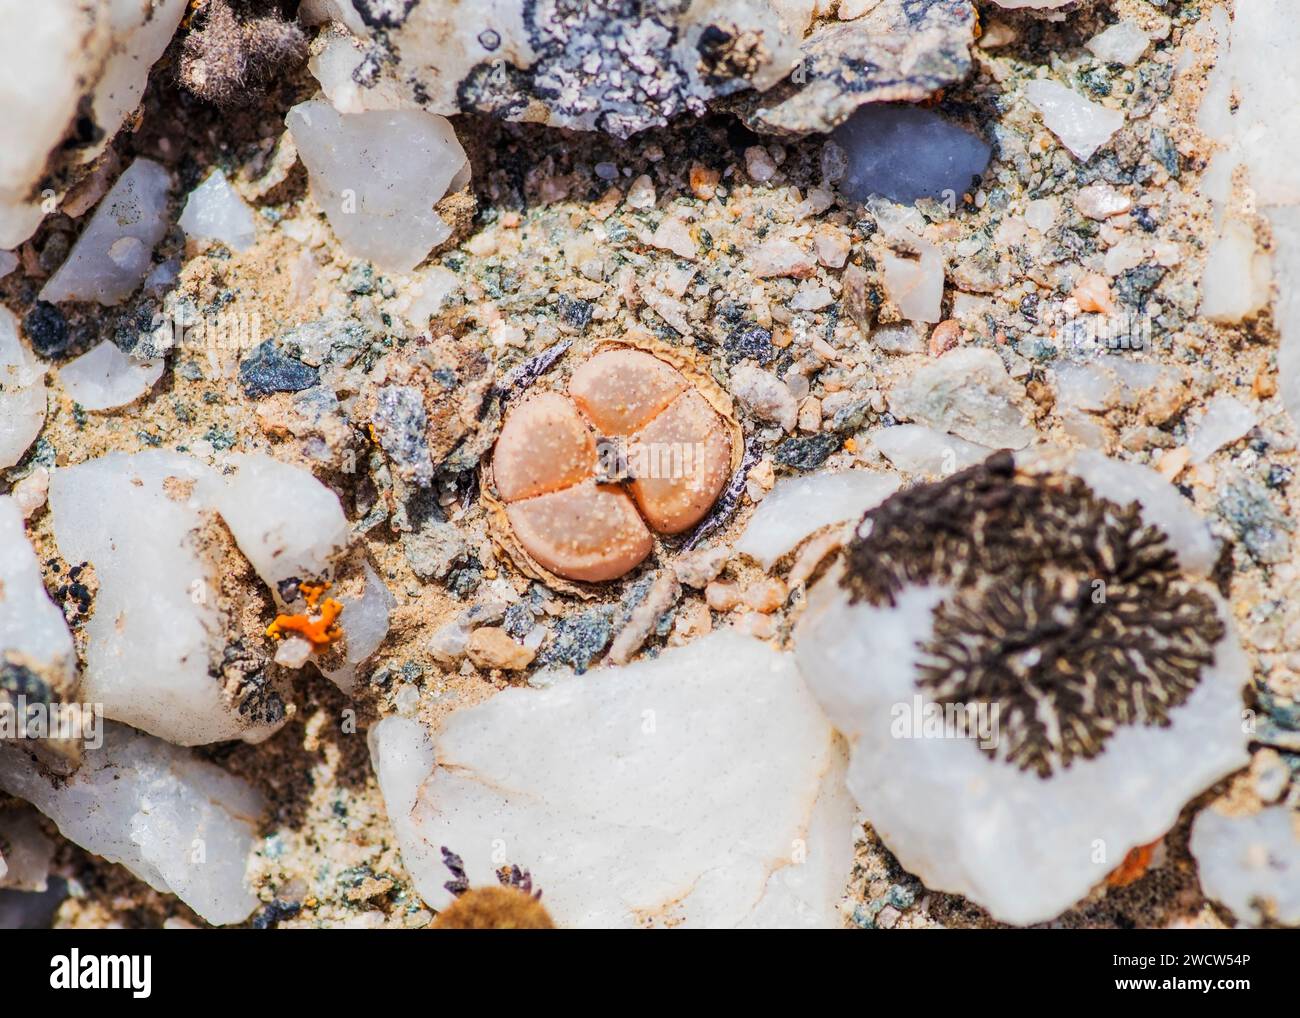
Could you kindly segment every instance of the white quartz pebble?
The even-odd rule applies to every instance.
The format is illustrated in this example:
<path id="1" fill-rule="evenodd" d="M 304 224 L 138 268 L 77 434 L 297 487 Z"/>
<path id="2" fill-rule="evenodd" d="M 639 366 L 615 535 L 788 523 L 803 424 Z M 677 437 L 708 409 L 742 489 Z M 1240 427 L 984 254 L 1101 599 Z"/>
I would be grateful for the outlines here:
<path id="1" fill-rule="evenodd" d="M 838 473 L 827 472 L 782 478 L 762 501 L 734 546 L 736 552 L 750 557 L 767 569 L 815 531 L 827 525 L 856 519 L 898 489 L 899 479 L 893 475 L 864 470 L 850 470 Z"/>
<path id="2" fill-rule="evenodd" d="M 68 395 L 85 410 L 97 411 L 116 408 L 129 404 L 147 393 L 163 372 L 164 362 L 162 358 L 138 361 L 125 354 L 110 340 L 105 340 L 59 369 L 58 377 Z"/>
<path id="3" fill-rule="evenodd" d="M 556 922 L 568 927 L 686 926 L 691 927 L 787 926 L 834 927 L 843 923 L 837 908 L 852 864 L 852 811 L 843 787 L 841 748 L 786 654 L 732 631 L 721 631 L 632 665 L 596 669 L 578 678 L 558 678 L 545 689 L 513 688 L 454 714 L 432 740 L 415 721 L 388 718 L 371 729 L 372 756 L 405 865 L 423 899 L 437 909 L 452 902 L 441 846 L 462 856 L 471 884 L 495 884 L 497 866 L 513 864 L 529 870 Z"/>
<path id="4" fill-rule="evenodd" d="M 106 715 L 184 746 L 240 738 L 258 741 L 279 726 L 244 717 L 226 695 L 220 673 L 212 674 L 212 662 L 222 660 L 225 627 L 216 603 L 217 564 L 203 557 L 204 505 L 197 487 L 212 471 L 192 457 L 172 452 L 150 451 L 131 455 L 117 452 L 53 472 L 49 495 L 55 539 L 61 554 L 71 564 L 91 562 L 98 585 L 92 616 L 84 627 L 87 643 L 80 695 L 87 701 L 102 704 Z"/>
<path id="5" fill-rule="evenodd" d="M 204 496 L 220 512 L 240 548 L 267 585 L 274 589 L 280 581 L 292 578 L 305 580 L 325 577 L 338 553 L 346 546 L 351 534 L 338 497 L 305 469 L 260 454 L 232 455 L 226 460 L 227 473 L 206 475 L 202 487 Z"/>
<path id="6" fill-rule="evenodd" d="M 37 3 L 8 0 L 0 5 L 0 122 L 4 125 L 0 156 L 0 248 L 15 248 L 33 233 L 60 193 L 46 186 L 52 176 L 63 189 L 77 182 L 106 148 L 142 97 L 152 65 L 164 52 L 187 7 L 187 0 L 115 0 L 111 2 L 83 3 L 55 0 Z M 80 116 L 94 127 L 94 138 L 65 146 L 76 134 L 74 122 Z"/>
<path id="7" fill-rule="evenodd" d="M 1204 411 L 1193 427 L 1188 443 L 1192 453 L 1192 462 L 1199 463 L 1205 461 L 1219 449 L 1245 436 L 1257 422 L 1256 411 L 1231 395 L 1219 395 L 1208 401 Z"/>
<path id="8" fill-rule="evenodd" d="M 321 667 L 321 671 L 345 693 L 351 694 L 355 688 L 357 667 L 376 651 L 387 634 L 390 614 L 396 602 L 388 587 L 367 562 L 364 567 L 364 584 L 359 595 L 354 597 L 342 596 L 338 599 L 343 606 L 341 618 L 345 635 L 344 663 L 336 668 Z"/>
<path id="9" fill-rule="evenodd" d="M 432 210 L 467 163 L 466 155 L 447 119 L 421 110 L 374 111 L 340 115 L 326 102 L 314 100 L 291 107 L 285 121 L 310 177 L 313 196 L 324 211 L 345 250 L 390 271 L 408 272 L 421 262 L 433 247 L 449 238 L 452 229 Z"/>
<path id="10" fill-rule="evenodd" d="M 219 925 L 244 921 L 259 903 L 244 876 L 265 804 L 252 786 L 191 753 L 117 723 L 104 724 L 102 748 L 88 749 L 84 763 L 71 777 L 55 782 L 45 775 L 19 745 L 0 745 L 0 788 L 31 803 L 53 820 L 66 838 L 111 862 L 118 862 L 156 890 L 174 893 L 208 922 Z"/>
<path id="11" fill-rule="evenodd" d="M 1190 849 L 1198 864 L 1201 885 L 1207 895 L 1229 908 L 1240 922 L 1257 927 L 1270 920 L 1288 926 L 1300 926 L 1300 832 L 1295 813 L 1284 804 L 1247 815 L 1226 816 L 1213 807 L 1199 813 L 1192 827 Z"/>
<path id="12" fill-rule="evenodd" d="M 771 373 L 751 364 L 742 364 L 732 371 L 729 388 L 743 407 L 760 420 L 778 424 L 787 432 L 794 429 L 798 415 L 798 405 L 787 384 Z"/>
<path id="13" fill-rule="evenodd" d="M 1027 83 L 1026 94 L 1029 100 L 1041 113 L 1044 123 L 1079 160 L 1086 161 L 1124 124 L 1124 114 L 1092 102 L 1071 89 L 1054 81 L 1039 79 Z"/>
<path id="14" fill-rule="evenodd" d="M 199 240 L 217 241 L 236 251 L 247 250 L 255 240 L 256 228 L 252 211 L 230 184 L 221 169 L 216 169 L 197 187 L 190 193 L 179 222 L 188 237 Z"/>
<path id="15" fill-rule="evenodd" d="M 166 232 L 169 174 L 160 164 L 144 158 L 137 158 L 118 179 L 100 203 L 66 259 L 41 290 L 40 299 L 56 303 L 69 300 L 96 301 L 104 305 L 115 305 L 134 292 L 151 268 L 153 249 Z"/>
<path id="16" fill-rule="evenodd" d="M 40 565 L 26 534 L 23 514 L 13 498 L 0 495 L 0 593 L 0 663 L 10 660 L 29 668 L 48 683 L 57 686 L 71 685 L 76 663 L 72 640 L 62 613 L 49 598 L 43 582 Z"/>
<path id="17" fill-rule="evenodd" d="M 912 321 L 934 323 L 942 319 L 941 308 L 945 276 L 943 259 L 937 248 L 924 243 L 918 258 L 887 251 L 883 253 L 883 267 L 885 287 L 889 297 L 898 307 L 904 318 Z"/>
<path id="18" fill-rule="evenodd" d="M 944 583 L 908 583 L 888 601 L 852 600 L 841 584 L 846 566 L 833 567 L 812 589 L 793 638 L 800 669 L 834 724 L 852 740 L 848 785 L 871 825 L 900 863 L 932 889 L 963 894 L 1003 921 L 1025 925 L 1050 920 L 1086 896 L 1138 845 L 1149 844 L 1173 827 L 1187 801 L 1249 761 L 1242 723 L 1242 691 L 1251 667 L 1233 631 L 1231 615 L 1207 584 L 1199 589 L 1212 600 L 1227 630 L 1186 701 L 1169 712 L 1169 725 L 1117 725 L 1094 755 L 1055 767 L 1047 777 L 981 752 L 981 746 L 1006 747 L 1008 730 L 1024 721 L 998 700 L 964 705 L 984 708 L 986 727 L 964 731 L 946 724 L 937 696 L 921 686 L 922 665 L 943 670 L 945 663 L 921 650 L 935 631 L 935 609 L 952 594 Z M 1084 476 L 1096 493 L 1125 505 L 1138 497 L 1145 522 L 1164 526 L 1189 577 L 1204 576 L 1206 522 L 1194 533 L 1156 497 L 1141 476 L 1121 470 L 1109 474 L 1100 455 L 1085 452 L 1046 464 Z M 1147 470 L 1173 500 L 1184 501 L 1174 488 Z M 1034 457 L 1025 457 L 1024 469 L 1035 470 Z"/>
<path id="19" fill-rule="evenodd" d="M 1108 63 L 1116 63 L 1126 66 L 1131 66 L 1139 60 L 1150 44 L 1150 38 L 1135 21 L 1121 20 L 1092 37 L 1086 44 L 1087 49 L 1099 59 Z"/>
<path id="20" fill-rule="evenodd" d="M 25 346 L 19 336 L 18 319 L 6 308 L 0 305 L 0 469 L 14 465 L 20 460 L 44 425 L 46 410 L 45 368 Z"/>
<path id="21" fill-rule="evenodd" d="M 942 476 L 972 465 L 984 459 L 994 450 L 924 425 L 914 424 L 900 424 L 875 431 L 872 435 L 878 449 L 897 469 L 910 473 Z"/>

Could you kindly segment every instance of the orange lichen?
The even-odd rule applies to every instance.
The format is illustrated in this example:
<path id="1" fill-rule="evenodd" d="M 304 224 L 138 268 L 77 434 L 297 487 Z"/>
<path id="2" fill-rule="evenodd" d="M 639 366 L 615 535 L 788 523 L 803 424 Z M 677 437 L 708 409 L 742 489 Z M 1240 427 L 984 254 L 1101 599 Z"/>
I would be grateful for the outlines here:
<path id="1" fill-rule="evenodd" d="M 342 603 L 332 598 L 325 598 L 318 614 L 280 614 L 266 630 L 266 636 L 278 639 L 288 632 L 296 633 L 306 639 L 317 649 L 328 646 L 342 637 L 342 630 L 336 623 L 343 609 Z M 303 589 L 310 608 L 315 608 L 316 600 L 328 585 L 324 585 L 315 590 L 314 596 L 305 594 L 307 589 L 305 584 Z"/>
<path id="2" fill-rule="evenodd" d="M 1160 843 L 1161 838 L 1151 843 L 1135 847 L 1126 856 L 1120 865 L 1107 876 L 1106 881 L 1107 887 L 1118 888 L 1128 886 L 1144 876 L 1151 863 L 1155 849 Z"/>
<path id="3" fill-rule="evenodd" d="M 318 583 L 310 583 L 304 582 L 299 584 L 299 591 L 302 595 L 309 609 L 315 609 L 322 594 L 326 592 L 332 585 L 329 581 Z"/>

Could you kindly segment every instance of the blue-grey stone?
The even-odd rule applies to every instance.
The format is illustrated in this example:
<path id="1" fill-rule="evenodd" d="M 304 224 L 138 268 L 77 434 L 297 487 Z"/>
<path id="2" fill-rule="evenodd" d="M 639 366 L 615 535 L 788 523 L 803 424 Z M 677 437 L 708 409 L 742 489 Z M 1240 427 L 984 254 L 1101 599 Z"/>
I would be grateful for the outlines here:
<path id="1" fill-rule="evenodd" d="M 991 157 L 991 146 L 979 136 L 949 122 L 933 111 L 910 105 L 872 104 L 862 107 L 832 133 L 832 139 L 844 151 L 847 166 L 838 187 L 845 196 L 862 203 L 875 194 L 899 203 L 911 203 L 921 198 L 943 199 L 947 190 L 959 198 L 985 170 Z"/>
<path id="2" fill-rule="evenodd" d="M 267 340 L 255 348 L 240 364 L 239 375 L 241 384 L 248 397 L 254 398 L 278 392 L 297 392 L 316 386 L 319 381 L 318 372 L 312 367 L 281 352 L 277 347 L 274 340 Z"/>

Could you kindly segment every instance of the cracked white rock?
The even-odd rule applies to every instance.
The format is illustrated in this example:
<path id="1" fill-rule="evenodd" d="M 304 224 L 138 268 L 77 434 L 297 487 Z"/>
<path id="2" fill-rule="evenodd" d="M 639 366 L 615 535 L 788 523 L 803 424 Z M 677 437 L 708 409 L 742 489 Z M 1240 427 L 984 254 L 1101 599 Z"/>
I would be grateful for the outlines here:
<path id="1" fill-rule="evenodd" d="M 1254 926 L 1270 921 L 1287 926 L 1300 926 L 1300 825 L 1294 812 L 1284 804 L 1247 815 L 1227 816 L 1212 807 L 1198 814 L 1192 828 L 1189 848 L 1197 861 L 1201 884 L 1206 894 L 1229 908 L 1240 922 Z"/>
<path id="2" fill-rule="evenodd" d="M 161 376 L 164 366 L 163 357 L 138 361 L 123 353 L 113 341 L 105 340 L 59 369 L 58 377 L 68 395 L 85 410 L 97 411 L 116 408 L 130 404 L 150 390 Z"/>
<path id="3" fill-rule="evenodd" d="M 13 498 L 0 495 L 0 663 L 28 668 L 54 687 L 68 688 L 72 684 L 76 662 L 72 640 L 62 613 L 51 601 L 45 589 L 39 563 L 26 535 L 23 514 Z"/>
<path id="4" fill-rule="evenodd" d="M 168 228 L 167 209 L 170 178 L 165 168 L 149 159 L 136 158 L 103 198 L 66 259 L 41 290 L 40 298 L 53 303 L 70 300 L 95 301 L 107 306 L 117 305 L 135 290 L 151 269 L 153 250 Z"/>
<path id="5" fill-rule="evenodd" d="M 373 67 L 367 77 L 377 92 L 443 115 L 474 112 L 580 130 L 603 130 L 622 139 L 684 113 L 703 114 L 707 100 L 748 88 L 765 89 L 782 79 L 799 60 L 799 45 L 813 13 L 809 7 L 761 0 L 696 0 L 686 3 L 636 5 L 503 2 L 468 6 L 449 0 L 424 0 L 420 3 L 390 3 L 373 0 L 311 0 L 303 14 L 310 20 L 334 19 L 364 42 Z M 339 79 L 355 57 L 342 52 L 317 61 L 316 72 L 334 101 L 351 104 L 359 100 Z"/>
<path id="6" fill-rule="evenodd" d="M 104 724 L 102 748 L 87 750 L 84 762 L 74 775 L 57 783 L 46 776 L 18 744 L 0 746 L 0 789 L 29 801 L 55 822 L 63 836 L 104 859 L 121 864 L 158 891 L 174 893 L 206 920 L 217 925 L 241 922 L 259 904 L 244 877 L 264 806 L 261 796 L 245 782 L 188 752 L 120 724 Z"/>
<path id="7" fill-rule="evenodd" d="M 225 474 L 206 473 L 200 485 L 201 493 L 222 516 L 240 548 L 264 582 L 274 590 L 283 579 L 317 579 L 328 575 L 336 559 L 350 541 L 350 530 L 338 497 L 305 469 L 260 454 L 232 455 L 225 462 Z"/>
<path id="8" fill-rule="evenodd" d="M 45 196 L 32 193 L 50 179 L 55 200 L 78 180 L 112 141 L 122 123 L 140 102 L 151 66 L 163 53 L 187 7 L 186 0 L 111 0 L 92 4 L 55 0 L 34 4 L 8 0 L 0 5 L 0 120 L 5 126 L 5 144 L 0 147 L 0 248 L 15 248 L 34 232 L 44 213 Z M 91 143 L 61 148 L 75 118 L 85 115 L 98 133 Z"/>
<path id="9" fill-rule="evenodd" d="M 105 714 L 184 746 L 238 738 L 259 742 L 280 726 L 278 721 L 259 722 L 243 715 L 225 693 L 219 670 L 226 626 L 213 594 L 220 586 L 216 563 L 201 554 L 205 504 L 196 489 L 211 470 L 193 458 L 177 453 L 153 451 L 136 454 L 110 453 L 95 460 L 54 471 L 49 492 L 55 540 L 63 557 L 71 564 L 92 562 L 99 586 L 92 615 L 85 627 L 87 642 L 80 697 L 103 705 Z"/>
<path id="10" fill-rule="evenodd" d="M 841 748 L 785 653 L 726 630 L 631 665 L 596 669 L 579 678 L 559 678 L 545 689 L 509 688 L 479 706 L 456 712 L 433 738 L 416 721 L 388 718 L 371 729 L 371 753 L 405 864 L 424 900 L 437 909 L 451 903 L 441 846 L 462 855 L 471 884 L 495 884 L 498 865 L 515 864 L 530 871 L 553 917 L 562 925 L 584 927 L 686 926 L 691 927 L 785 926 L 835 927 L 852 860 L 852 809 L 843 788 Z"/>
<path id="11" fill-rule="evenodd" d="M 46 413 L 45 367 L 25 346 L 19 336 L 18 320 L 9 309 L 0 305 L 0 469 L 12 466 L 18 462 L 39 433 L 44 424 Z"/>
<path id="12" fill-rule="evenodd" d="M 340 115 L 328 102 L 313 100 L 291 107 L 285 121 L 309 174 L 313 197 L 324 211 L 344 250 L 390 271 L 409 272 L 422 262 L 432 248 L 451 237 L 451 228 L 433 209 L 464 170 L 468 160 L 448 120 L 422 110 L 392 110 Z"/>
<path id="13" fill-rule="evenodd" d="M 857 518 L 898 489 L 899 479 L 893 475 L 864 470 L 851 470 L 838 473 L 825 472 L 782 478 L 764 498 L 734 545 L 735 552 L 748 556 L 767 569 L 821 527 Z"/>
<path id="14" fill-rule="evenodd" d="M 1166 531 L 1188 579 L 1211 602 L 1227 630 L 1185 701 L 1170 710 L 1168 727 L 1117 724 L 1094 756 L 1051 768 L 1046 778 L 983 752 L 975 740 L 948 729 L 931 730 L 927 712 L 943 708 L 917 683 L 923 643 L 935 633 L 934 609 L 952 596 L 947 584 L 904 583 L 889 602 L 851 601 L 841 582 L 846 568 L 840 564 L 814 587 L 795 634 L 795 650 L 802 672 L 834 723 L 852 741 L 848 786 L 871 824 L 902 865 L 934 889 L 963 894 L 1002 920 L 1023 925 L 1049 920 L 1083 898 L 1138 845 L 1150 843 L 1171 829 L 1186 801 L 1250 760 L 1241 721 L 1241 693 L 1251 668 L 1233 633 L 1230 614 L 1206 581 L 1214 560 L 1209 530 L 1172 487 L 1148 469 L 1083 452 L 1074 457 L 1016 458 L 1023 470 L 1064 469 L 1084 477 L 1097 494 L 1122 504 L 1139 499 L 1143 520 Z M 1007 727 L 1020 724 L 1013 709 L 987 730 L 998 748 Z M 1159 484 L 1170 499 L 1149 497 Z"/>

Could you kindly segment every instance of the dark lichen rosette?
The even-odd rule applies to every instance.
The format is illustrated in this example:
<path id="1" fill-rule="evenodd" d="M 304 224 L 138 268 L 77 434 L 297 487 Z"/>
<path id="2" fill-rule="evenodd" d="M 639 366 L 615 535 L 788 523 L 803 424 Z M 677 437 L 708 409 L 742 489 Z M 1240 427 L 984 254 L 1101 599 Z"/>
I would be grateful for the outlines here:
<path id="1" fill-rule="evenodd" d="M 1144 520 L 1138 502 L 1122 505 L 1100 496 L 1075 474 L 1018 474 L 1011 453 L 1000 453 L 944 480 L 907 489 L 867 513 L 849 550 L 849 564 L 841 583 L 852 599 L 889 605 L 907 584 L 947 586 L 953 593 L 933 609 L 933 632 L 923 643 L 916 686 L 943 705 L 997 704 L 1003 726 L 998 744 L 980 747 L 991 756 L 1046 777 L 1057 768 L 1097 755 L 1118 726 L 1169 724 L 1170 711 L 1186 702 L 1226 631 L 1213 599 L 1185 576 L 1166 534 Z"/>
<path id="2" fill-rule="evenodd" d="M 1165 833 L 1189 798 L 1245 762 L 1240 691 L 1248 670 L 1222 601 L 1207 579 L 1215 549 L 1205 524 L 1170 485 L 1149 470 L 1088 453 L 1052 458 L 999 453 L 970 469 L 899 492 L 865 515 L 839 568 L 815 588 L 795 639 L 802 669 L 836 725 L 855 738 L 849 787 L 901 862 L 935 887 L 964 893 L 1006 920 L 1025 922 L 1050 918 L 1080 898 L 1133 848 Z"/>

